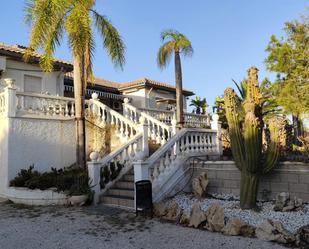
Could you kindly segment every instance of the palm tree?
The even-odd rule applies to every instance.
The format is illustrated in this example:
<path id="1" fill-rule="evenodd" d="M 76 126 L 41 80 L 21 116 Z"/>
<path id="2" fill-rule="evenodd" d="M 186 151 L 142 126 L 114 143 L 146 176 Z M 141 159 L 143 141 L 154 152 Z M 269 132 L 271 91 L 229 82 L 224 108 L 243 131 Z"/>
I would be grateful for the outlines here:
<path id="1" fill-rule="evenodd" d="M 198 96 L 196 96 L 195 99 L 192 99 L 190 105 L 188 106 L 192 106 L 195 107 L 195 112 L 196 114 L 200 114 L 201 112 L 201 103 L 202 105 L 201 100 L 202 99 Z"/>
<path id="2" fill-rule="evenodd" d="M 26 6 L 26 20 L 31 26 L 29 45 L 25 55 L 25 59 L 29 58 L 34 50 L 41 49 L 43 52 L 40 62 L 42 69 L 47 72 L 53 71 L 53 55 L 56 47 L 60 45 L 63 34 L 66 33 L 68 37 L 69 46 L 72 53 L 74 70 L 74 89 L 76 121 L 76 155 L 77 165 L 81 167 L 85 166 L 86 159 L 85 146 L 85 90 L 87 85 L 87 81 L 92 77 L 92 58 L 94 51 L 94 41 L 93 26 L 98 30 L 103 40 L 103 46 L 106 50 L 112 62 L 117 66 L 123 67 L 125 60 L 124 55 L 125 47 L 121 37 L 117 30 L 105 16 L 101 15 L 93 8 L 95 4 L 96 0 L 28 0 Z"/>
<path id="3" fill-rule="evenodd" d="M 175 70 L 176 92 L 176 115 L 177 123 L 178 127 L 182 127 L 183 123 L 183 105 L 182 82 L 182 75 L 180 54 L 183 54 L 185 56 L 191 56 L 193 53 L 193 49 L 191 43 L 186 36 L 174 30 L 169 30 L 161 32 L 161 41 L 165 43 L 159 48 L 157 55 L 157 61 L 159 68 L 163 68 L 167 66 L 173 54 L 174 54 Z"/>

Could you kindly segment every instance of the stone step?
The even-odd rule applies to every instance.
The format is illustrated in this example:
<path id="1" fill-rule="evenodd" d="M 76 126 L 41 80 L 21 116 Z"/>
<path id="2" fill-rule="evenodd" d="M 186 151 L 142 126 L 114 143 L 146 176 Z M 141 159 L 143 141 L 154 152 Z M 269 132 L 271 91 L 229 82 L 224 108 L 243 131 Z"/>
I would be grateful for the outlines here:
<path id="1" fill-rule="evenodd" d="M 122 180 L 117 182 L 116 181 L 115 188 L 128 189 L 134 190 L 134 182 L 132 181 L 126 181 Z"/>
<path id="2" fill-rule="evenodd" d="M 134 189 L 120 188 L 112 188 L 108 190 L 106 195 L 119 196 L 123 196 L 127 197 L 134 198 Z"/>
<path id="3" fill-rule="evenodd" d="M 101 198 L 101 203 L 109 205 L 114 205 L 122 207 L 130 208 L 134 208 L 134 198 L 124 196 L 114 195 L 106 195 Z"/>

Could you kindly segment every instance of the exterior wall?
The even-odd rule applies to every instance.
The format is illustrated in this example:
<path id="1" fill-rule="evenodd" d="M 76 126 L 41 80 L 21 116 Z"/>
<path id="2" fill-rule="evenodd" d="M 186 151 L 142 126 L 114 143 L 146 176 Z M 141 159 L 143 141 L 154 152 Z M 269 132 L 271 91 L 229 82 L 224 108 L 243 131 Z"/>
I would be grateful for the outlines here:
<path id="1" fill-rule="evenodd" d="M 175 93 L 174 93 L 164 90 L 153 88 L 143 88 L 139 89 L 134 89 L 123 91 L 122 94 L 128 97 L 132 98 L 131 104 L 136 107 L 141 108 L 157 108 L 166 110 L 167 105 L 162 103 L 163 104 L 158 104 L 156 103 L 156 99 L 176 99 Z M 186 99 L 185 95 L 183 98 L 184 108 L 184 110 L 187 110 Z"/>
<path id="2" fill-rule="evenodd" d="M 271 172 L 267 175 L 262 177 L 260 182 L 258 199 L 274 199 L 277 194 L 281 192 L 289 192 L 292 197 L 296 196 L 303 199 L 304 201 L 309 202 L 309 165 L 295 162 L 285 162 Z M 240 177 L 240 172 L 236 167 L 233 161 L 210 161 L 202 163 L 198 163 L 194 165 L 193 172 L 194 177 L 206 171 L 209 179 L 208 192 L 211 193 L 218 193 L 233 194 L 239 197 Z"/>
<path id="3" fill-rule="evenodd" d="M 0 157 L 1 164 L 0 175 L 1 179 L 0 190 L 0 195 L 3 194 L 8 186 L 8 182 L 15 177 L 20 170 L 27 168 L 31 165 L 34 164 L 36 170 L 43 172 L 48 171 L 53 167 L 56 168 L 61 168 L 72 165 L 76 161 L 75 154 L 75 125 L 74 120 L 59 120 L 43 119 L 21 118 L 4 118 L 0 120 L 1 138 L 0 144 L 1 148 Z"/>
<path id="4" fill-rule="evenodd" d="M 48 92 L 51 95 L 56 95 L 63 96 L 64 91 L 63 86 L 64 86 L 63 81 L 64 74 L 61 72 L 54 72 L 50 73 L 38 72 L 37 71 L 42 69 L 39 66 L 7 59 L 6 62 L 6 69 L 2 75 L 2 78 L 11 78 L 15 80 L 15 84 L 17 88 L 17 90 L 23 92 L 24 90 L 24 79 L 25 75 L 41 77 L 42 79 L 42 91 L 40 91 L 44 93 Z M 32 69 L 34 71 L 28 71 Z"/>

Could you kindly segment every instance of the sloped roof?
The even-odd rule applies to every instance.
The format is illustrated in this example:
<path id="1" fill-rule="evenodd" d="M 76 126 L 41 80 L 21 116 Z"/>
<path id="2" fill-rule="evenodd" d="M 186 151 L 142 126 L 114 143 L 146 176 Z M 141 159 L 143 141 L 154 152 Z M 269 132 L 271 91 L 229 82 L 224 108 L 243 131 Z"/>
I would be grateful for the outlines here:
<path id="1" fill-rule="evenodd" d="M 3 55 L 13 57 L 17 59 L 22 60 L 24 55 L 27 48 L 27 47 L 19 45 L 10 45 L 2 43 L 0 43 L 0 55 Z M 64 67 L 66 70 L 71 71 L 73 70 L 73 66 L 72 63 L 69 62 L 61 59 L 55 58 L 54 59 L 55 66 L 62 67 Z M 36 52 L 32 52 L 32 53 L 29 60 L 30 63 L 39 63 L 39 61 L 42 55 Z"/>

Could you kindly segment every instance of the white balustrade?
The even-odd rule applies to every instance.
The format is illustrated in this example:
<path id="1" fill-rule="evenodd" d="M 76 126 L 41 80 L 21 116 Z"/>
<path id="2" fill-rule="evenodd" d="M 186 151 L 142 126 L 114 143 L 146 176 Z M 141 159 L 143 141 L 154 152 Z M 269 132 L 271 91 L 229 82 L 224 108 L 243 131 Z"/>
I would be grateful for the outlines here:
<path id="1" fill-rule="evenodd" d="M 192 128 L 210 128 L 211 125 L 210 120 L 210 116 L 207 114 L 200 114 L 188 113 L 184 113 L 184 121 L 185 127 Z"/>
<path id="2" fill-rule="evenodd" d="M 160 121 L 161 122 L 166 124 L 171 125 L 172 121 L 174 118 L 175 113 L 172 111 L 165 110 L 161 109 L 147 108 L 139 108 L 142 112 Z"/>
<path id="3" fill-rule="evenodd" d="M 173 135 L 173 131 L 172 127 L 156 118 L 155 116 L 144 111 L 146 109 L 139 109 L 129 104 L 127 99 L 126 98 L 123 107 L 123 111 L 125 116 L 134 122 L 138 122 L 138 121 L 141 117 L 145 119 L 146 124 L 148 127 L 148 137 L 153 140 L 158 144 L 164 145 L 172 136 Z M 173 119 L 172 118 L 169 122 L 175 125 L 175 123 L 173 123 Z"/>
<path id="4" fill-rule="evenodd" d="M 137 133 L 137 124 L 132 121 L 104 104 L 97 99 L 97 94 L 92 94 L 92 99 L 89 100 L 88 105 L 88 115 L 90 114 L 96 118 L 96 123 L 97 121 L 100 126 L 106 126 L 104 125 L 109 124 L 115 126 L 118 131 L 119 136 L 123 139 L 127 139 L 133 136 Z"/>
<path id="5" fill-rule="evenodd" d="M 162 187 L 179 168 L 182 167 L 186 160 L 193 157 L 202 156 L 219 156 L 220 152 L 217 145 L 217 131 L 215 130 L 194 128 L 194 129 L 187 128 L 183 128 L 164 145 L 159 149 L 145 161 L 143 167 L 148 167 L 149 173 L 149 178 L 152 182 L 153 190 L 155 196 L 160 191 L 160 187 Z"/>
<path id="6" fill-rule="evenodd" d="M 17 116 L 28 116 L 26 115 L 35 116 L 45 117 L 52 118 L 75 118 L 75 103 L 74 99 L 65 97 L 53 96 L 42 94 L 30 93 L 18 92 L 16 93 L 17 103 L 16 110 Z"/>
<path id="7" fill-rule="evenodd" d="M 147 141 L 147 133 L 139 132 L 126 143 L 102 159 L 98 159 L 98 152 L 93 152 L 90 156 L 92 161 L 88 162 L 88 171 L 91 183 L 94 186 L 93 189 L 95 193 L 94 200 L 95 204 L 98 204 L 100 194 L 102 194 L 133 167 L 133 162 L 136 160 L 140 160 L 146 157 L 145 151 L 148 151 L 148 142 L 147 144 L 143 141 L 146 139 Z"/>

